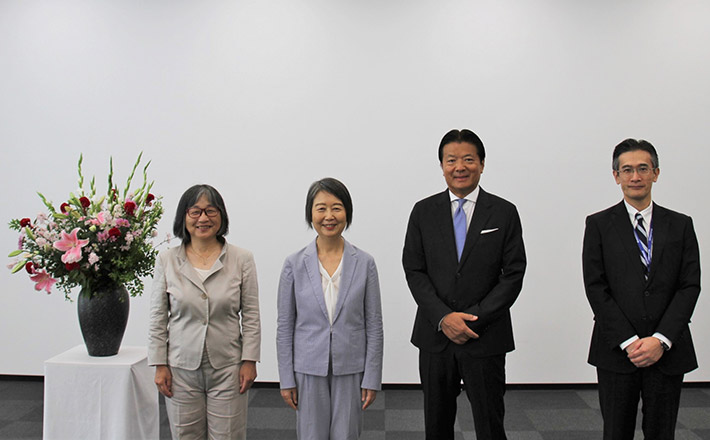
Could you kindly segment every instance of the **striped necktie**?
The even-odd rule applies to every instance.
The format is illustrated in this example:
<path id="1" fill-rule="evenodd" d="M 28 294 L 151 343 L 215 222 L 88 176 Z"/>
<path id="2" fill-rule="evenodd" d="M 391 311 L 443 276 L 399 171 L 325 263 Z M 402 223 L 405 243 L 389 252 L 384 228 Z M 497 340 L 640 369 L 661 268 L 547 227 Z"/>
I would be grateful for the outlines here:
<path id="1" fill-rule="evenodd" d="M 648 278 L 649 270 L 650 252 L 646 230 L 644 226 L 644 221 L 643 217 L 641 213 L 636 213 L 635 218 L 637 222 L 636 226 L 635 231 L 637 237 L 637 241 L 644 270 L 644 275 L 647 280 Z"/>

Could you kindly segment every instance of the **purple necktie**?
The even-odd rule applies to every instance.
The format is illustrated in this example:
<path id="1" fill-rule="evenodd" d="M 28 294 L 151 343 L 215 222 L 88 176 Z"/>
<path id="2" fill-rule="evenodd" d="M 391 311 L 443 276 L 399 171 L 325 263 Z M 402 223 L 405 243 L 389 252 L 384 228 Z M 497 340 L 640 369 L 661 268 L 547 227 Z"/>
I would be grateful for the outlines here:
<path id="1" fill-rule="evenodd" d="M 463 210 L 463 206 L 466 200 L 464 199 L 458 199 L 458 206 L 454 214 L 453 222 L 454 226 L 455 237 L 457 252 L 458 260 L 460 261 L 466 238 L 466 214 Z"/>

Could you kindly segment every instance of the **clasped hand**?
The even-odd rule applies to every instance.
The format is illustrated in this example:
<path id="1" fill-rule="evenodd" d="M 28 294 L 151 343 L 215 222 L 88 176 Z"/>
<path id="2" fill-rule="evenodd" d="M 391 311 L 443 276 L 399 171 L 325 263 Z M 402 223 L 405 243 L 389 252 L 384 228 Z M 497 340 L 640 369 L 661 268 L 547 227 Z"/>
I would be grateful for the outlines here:
<path id="1" fill-rule="evenodd" d="M 632 343 L 626 348 L 627 356 L 632 363 L 638 368 L 642 368 L 650 366 L 656 363 L 660 359 L 664 352 L 659 339 L 652 337 L 646 337 L 637 340 Z"/>
<path id="2" fill-rule="evenodd" d="M 441 323 L 441 330 L 450 340 L 459 345 L 466 343 L 470 339 L 478 339 L 480 336 L 468 327 L 467 322 L 476 321 L 478 317 L 470 314 L 459 312 L 451 312 L 444 317 Z"/>

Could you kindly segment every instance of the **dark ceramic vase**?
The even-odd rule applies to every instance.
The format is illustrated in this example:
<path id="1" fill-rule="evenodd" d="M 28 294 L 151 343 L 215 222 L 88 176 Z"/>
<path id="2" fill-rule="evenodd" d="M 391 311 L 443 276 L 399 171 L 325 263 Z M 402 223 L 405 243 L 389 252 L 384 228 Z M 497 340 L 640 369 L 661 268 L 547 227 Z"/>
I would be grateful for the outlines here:
<path id="1" fill-rule="evenodd" d="M 129 297 L 126 288 L 122 285 L 110 285 L 99 288 L 90 294 L 82 289 L 78 298 L 78 312 L 79 322 L 84 341 L 89 355 L 94 357 L 111 356 L 118 353 L 127 324 L 129 309 Z"/>

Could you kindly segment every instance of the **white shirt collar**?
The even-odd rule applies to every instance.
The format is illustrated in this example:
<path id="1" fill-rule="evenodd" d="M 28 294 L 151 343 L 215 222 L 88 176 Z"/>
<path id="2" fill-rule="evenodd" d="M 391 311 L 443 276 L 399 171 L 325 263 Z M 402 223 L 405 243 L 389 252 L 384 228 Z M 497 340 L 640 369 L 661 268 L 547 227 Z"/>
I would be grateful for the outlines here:
<path id="1" fill-rule="evenodd" d="M 635 217 L 637 212 L 640 212 L 644 219 L 645 225 L 646 229 L 651 223 L 652 214 L 653 206 L 653 202 L 650 203 L 648 207 L 641 211 L 639 211 L 631 205 L 624 199 L 624 203 L 630 218 L 632 225 L 636 226 L 637 222 Z"/>
<path id="2" fill-rule="evenodd" d="M 477 199 L 480 191 L 480 187 L 478 184 L 475 189 L 470 193 L 464 197 L 463 198 L 468 201 L 475 203 L 477 202 Z M 451 202 L 459 201 L 459 197 L 457 196 L 449 189 L 449 193 Z"/>

